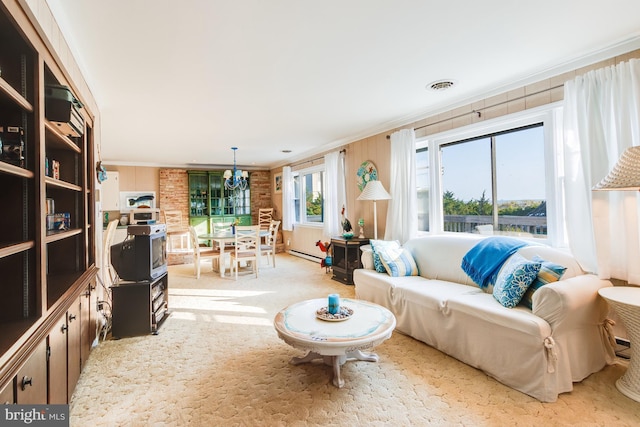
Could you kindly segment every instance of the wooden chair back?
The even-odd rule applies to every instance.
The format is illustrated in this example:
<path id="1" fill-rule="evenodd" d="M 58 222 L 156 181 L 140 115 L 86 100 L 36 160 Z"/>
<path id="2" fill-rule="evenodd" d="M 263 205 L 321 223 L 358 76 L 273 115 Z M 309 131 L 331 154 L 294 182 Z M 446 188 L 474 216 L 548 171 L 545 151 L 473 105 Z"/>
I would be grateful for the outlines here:
<path id="1" fill-rule="evenodd" d="M 268 229 L 272 220 L 274 208 L 260 208 L 259 211 L 259 219 L 258 223 L 260 227 L 260 229 L 264 230 Z"/>

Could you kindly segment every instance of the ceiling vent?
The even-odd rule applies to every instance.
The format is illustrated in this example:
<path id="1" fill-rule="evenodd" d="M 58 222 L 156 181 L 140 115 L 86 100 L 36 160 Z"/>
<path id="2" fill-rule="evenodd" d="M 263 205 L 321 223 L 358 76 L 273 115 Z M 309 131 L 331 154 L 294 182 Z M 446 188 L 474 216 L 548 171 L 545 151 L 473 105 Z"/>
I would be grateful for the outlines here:
<path id="1" fill-rule="evenodd" d="M 431 83 L 427 85 L 427 89 L 434 91 L 443 91 L 448 89 L 455 85 L 455 81 L 451 80 L 440 80 Z"/>

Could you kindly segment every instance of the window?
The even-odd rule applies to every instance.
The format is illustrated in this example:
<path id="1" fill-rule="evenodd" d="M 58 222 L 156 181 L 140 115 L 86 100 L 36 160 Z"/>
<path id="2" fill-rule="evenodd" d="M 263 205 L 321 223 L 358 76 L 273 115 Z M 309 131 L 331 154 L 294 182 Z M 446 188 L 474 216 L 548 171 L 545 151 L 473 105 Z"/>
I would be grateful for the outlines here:
<path id="1" fill-rule="evenodd" d="M 490 122 L 433 136 L 428 139 L 418 141 L 417 156 L 417 170 L 419 230 L 514 235 L 547 240 L 551 229 L 553 244 L 558 245 L 562 244 L 560 220 L 562 215 L 556 214 L 560 202 L 557 197 L 559 185 L 558 161 L 554 142 L 558 111 L 548 106 L 537 111 L 526 112 Z"/>
<path id="2" fill-rule="evenodd" d="M 491 234 L 496 231 L 512 233 L 522 233 L 536 237 L 546 237 L 546 206 L 544 180 L 539 178 L 544 176 L 544 139 L 541 124 L 535 127 L 505 132 L 463 142 L 453 143 L 441 146 L 444 230 L 459 232 L 477 232 Z"/>
<path id="3" fill-rule="evenodd" d="M 427 148 L 417 149 L 416 158 L 416 168 L 417 180 L 416 178 L 417 192 L 418 220 L 418 229 L 422 231 L 429 231 L 429 153 Z"/>
<path id="4" fill-rule="evenodd" d="M 296 222 L 306 224 L 312 224 L 321 225 L 324 221 L 324 212 L 323 208 L 324 202 L 324 194 L 323 190 L 324 184 L 324 167 L 301 170 L 294 174 L 294 191 L 296 196 L 295 203 L 295 208 Z"/>

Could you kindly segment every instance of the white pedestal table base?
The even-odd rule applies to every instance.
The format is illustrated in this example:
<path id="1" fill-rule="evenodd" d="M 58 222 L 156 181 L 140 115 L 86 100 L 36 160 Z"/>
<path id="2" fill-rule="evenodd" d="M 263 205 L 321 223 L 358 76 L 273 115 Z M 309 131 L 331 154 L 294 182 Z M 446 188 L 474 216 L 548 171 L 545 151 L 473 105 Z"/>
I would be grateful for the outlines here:
<path id="1" fill-rule="evenodd" d="M 291 364 L 296 365 L 304 363 L 309 363 L 318 360 L 322 360 L 327 366 L 333 366 L 333 377 L 332 381 L 333 385 L 339 388 L 343 387 L 345 383 L 341 377 L 340 368 L 347 360 L 356 360 L 372 362 L 379 362 L 379 356 L 374 353 L 365 353 L 359 350 L 346 352 L 346 355 L 332 356 L 327 356 L 311 351 L 310 351 L 303 357 L 293 357 L 290 361 Z"/>

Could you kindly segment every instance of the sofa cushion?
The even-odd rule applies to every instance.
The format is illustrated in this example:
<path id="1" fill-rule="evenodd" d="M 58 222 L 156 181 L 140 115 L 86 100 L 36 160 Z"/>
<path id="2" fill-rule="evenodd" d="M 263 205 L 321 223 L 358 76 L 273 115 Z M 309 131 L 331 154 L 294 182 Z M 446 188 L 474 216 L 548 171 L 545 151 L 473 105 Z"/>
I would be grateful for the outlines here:
<path id="1" fill-rule="evenodd" d="M 487 326 L 486 335 L 478 338 L 491 341 L 496 337 L 495 331 L 499 329 L 518 331 L 538 338 L 541 347 L 543 339 L 551 335 L 551 327 L 545 320 L 535 315 L 529 310 L 521 306 L 517 306 L 511 309 L 503 306 L 491 295 L 485 293 L 478 289 L 479 293 L 469 294 L 453 295 L 449 297 L 447 305 L 450 312 L 468 317 L 470 322 Z M 495 358 L 508 358 L 509 354 L 495 354 Z M 496 325 L 492 332 L 491 328 L 492 325 Z"/>
<path id="2" fill-rule="evenodd" d="M 497 277 L 493 292 L 494 298 L 504 306 L 510 308 L 516 307 L 531 284 L 536 278 L 541 266 L 541 262 L 530 261 L 518 254 L 513 254 L 506 262 L 504 266 L 500 271 Z"/>
<path id="3" fill-rule="evenodd" d="M 543 245 L 530 245 L 519 249 L 517 253 L 528 259 L 532 259 L 536 256 L 548 261 L 567 267 L 561 279 L 564 280 L 585 274 L 579 264 L 571 254 L 571 253 L 566 250 L 551 247 Z"/>
<path id="4" fill-rule="evenodd" d="M 536 278 L 529 287 L 525 293 L 520 303 L 530 309 L 532 309 L 533 294 L 541 287 L 549 283 L 558 281 L 563 275 L 566 269 L 566 267 L 560 265 L 549 261 L 544 260 L 538 256 L 534 256 L 533 261 L 542 263 L 540 269 Z"/>
<path id="5" fill-rule="evenodd" d="M 361 262 L 362 268 L 371 270 L 375 270 L 373 262 L 373 252 L 372 248 L 370 244 L 368 244 L 360 247 L 361 253 L 362 251 L 361 258 Z"/>
<path id="6" fill-rule="evenodd" d="M 379 247 L 377 251 L 387 273 L 392 277 L 411 276 L 418 276 L 418 269 L 412 255 L 408 250 L 401 247 L 383 246 L 385 247 Z"/>
<path id="7" fill-rule="evenodd" d="M 372 239 L 370 243 L 373 253 L 373 262 L 374 268 L 377 272 L 385 274 L 386 270 L 380 258 L 379 251 L 385 248 L 399 248 L 401 244 L 397 241 L 374 240 Z"/>
<path id="8" fill-rule="evenodd" d="M 461 260 L 465 253 L 479 241 L 483 238 L 482 236 L 462 233 L 451 233 L 443 235 L 435 235 L 413 238 L 406 242 L 404 246 L 412 253 L 413 257 L 416 262 L 420 276 L 430 279 L 436 279 L 477 287 L 473 280 L 461 269 Z"/>

